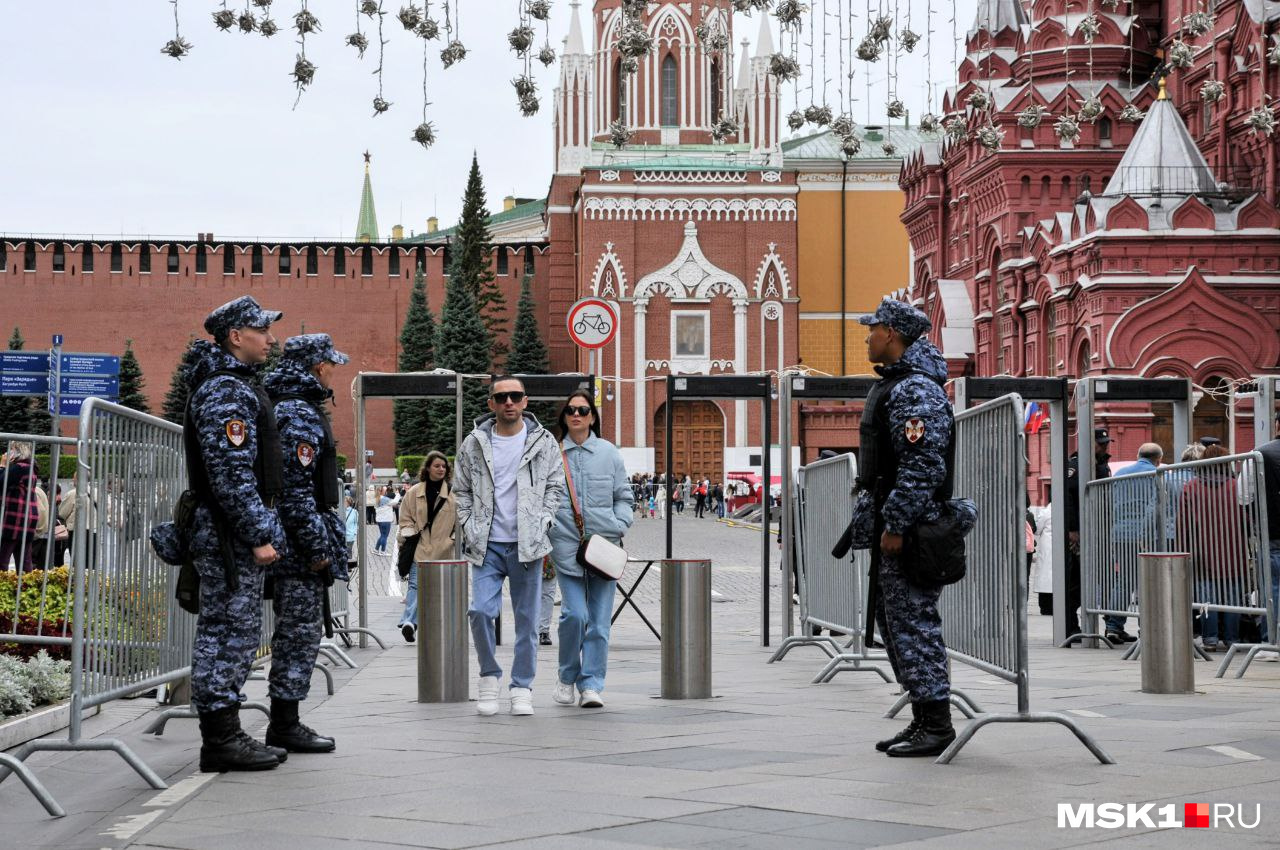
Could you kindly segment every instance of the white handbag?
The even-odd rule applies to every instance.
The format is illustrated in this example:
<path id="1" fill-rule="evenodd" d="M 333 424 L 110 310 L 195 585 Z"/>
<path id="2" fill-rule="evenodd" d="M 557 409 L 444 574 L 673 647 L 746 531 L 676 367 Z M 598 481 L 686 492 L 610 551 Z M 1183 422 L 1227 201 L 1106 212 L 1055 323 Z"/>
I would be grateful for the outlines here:
<path id="1" fill-rule="evenodd" d="M 566 457 L 562 453 L 562 460 L 575 521 L 580 537 L 580 543 L 576 558 L 580 565 L 603 578 L 616 581 L 623 575 L 628 559 L 627 551 L 600 535 L 590 535 L 585 533 L 585 525 Z"/>

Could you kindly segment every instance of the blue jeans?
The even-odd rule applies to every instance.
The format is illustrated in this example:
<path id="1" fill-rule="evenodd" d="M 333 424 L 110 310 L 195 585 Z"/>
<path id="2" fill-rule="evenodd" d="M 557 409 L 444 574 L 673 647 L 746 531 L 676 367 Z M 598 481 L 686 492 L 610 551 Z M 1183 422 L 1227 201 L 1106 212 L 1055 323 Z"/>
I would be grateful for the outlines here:
<path id="1" fill-rule="evenodd" d="M 375 547 L 376 551 L 385 552 L 388 539 L 392 523 L 388 522 L 378 522 L 377 524 L 380 532 L 378 540 Z"/>
<path id="2" fill-rule="evenodd" d="M 1237 642 L 1239 632 L 1240 614 L 1209 610 L 1201 615 L 1201 636 L 1204 643 L 1209 646 L 1216 645 L 1219 638 L 1218 621 L 1220 614 L 1224 623 L 1222 640 L 1229 645 Z M 1196 580 L 1196 598 L 1204 600 L 1212 600 L 1216 595 L 1213 582 L 1206 580 Z M 1238 588 L 1233 587 L 1229 581 L 1224 584 L 1226 598 L 1215 600 L 1220 604 L 1242 605 L 1242 600 L 1236 598 Z"/>
<path id="3" fill-rule="evenodd" d="M 468 614 L 481 677 L 501 677 L 503 671 L 497 662 L 494 623 L 501 610 L 502 587 L 504 580 L 510 579 L 510 591 L 515 622 L 514 658 L 512 667 L 511 687 L 530 688 L 536 671 L 537 649 L 536 623 L 538 618 L 541 590 L 541 560 L 524 563 L 518 561 L 518 543 L 489 542 L 483 564 L 472 567 L 471 584 L 472 599 Z"/>
<path id="4" fill-rule="evenodd" d="M 548 581 L 544 577 L 541 591 L 538 624 L 537 629 L 540 635 L 544 633 L 549 633 L 550 623 L 554 607 L 556 583 Z"/>
<path id="5" fill-rule="evenodd" d="M 398 628 L 408 624 L 416 627 L 418 623 L 417 609 L 418 605 L 418 568 L 416 562 L 411 568 L 409 573 L 407 594 L 401 618 L 397 624 Z"/>
<path id="6" fill-rule="evenodd" d="M 613 600 L 615 594 L 616 582 L 594 575 L 568 576 L 558 570 L 557 577 L 561 594 L 561 613 L 558 626 L 559 640 L 559 681 L 568 684 L 575 684 L 579 691 L 588 690 L 603 692 L 606 672 Z"/>

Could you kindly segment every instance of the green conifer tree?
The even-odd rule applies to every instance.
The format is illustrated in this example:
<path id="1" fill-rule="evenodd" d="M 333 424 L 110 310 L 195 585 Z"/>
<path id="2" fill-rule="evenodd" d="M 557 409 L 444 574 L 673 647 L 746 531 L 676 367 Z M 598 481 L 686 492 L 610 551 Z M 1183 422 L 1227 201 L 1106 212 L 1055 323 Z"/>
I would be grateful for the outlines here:
<path id="1" fill-rule="evenodd" d="M 522 281 L 512 337 L 511 348 L 504 371 L 513 374 L 547 374 L 549 370 L 549 357 L 548 350 L 540 335 L 537 319 L 534 311 L 535 305 L 531 290 L 532 278 L 527 274 Z M 558 415 L 560 406 L 558 402 L 530 402 L 527 409 L 536 416 L 543 425 L 549 427 L 553 426 Z"/>
<path id="2" fill-rule="evenodd" d="M 398 365 L 399 371 L 410 372 L 429 370 L 435 367 L 434 345 L 437 330 L 435 319 L 428 305 L 423 265 L 418 264 L 405 319 L 400 336 L 401 349 Z M 395 400 L 393 417 L 397 454 L 425 454 L 432 444 L 430 405 L 427 400 Z"/>
<path id="3" fill-rule="evenodd" d="M 0 397 L 0 432 L 24 434 L 31 433 L 30 424 L 31 398 L 18 396 L 19 397 Z M 23 350 L 25 343 L 19 328 L 15 327 L 8 343 L 8 350 L 15 351 Z M 43 404 L 47 404 L 47 400 L 35 399 Z"/>
<path id="4" fill-rule="evenodd" d="M 126 407 L 146 413 L 150 413 L 149 405 L 144 391 L 145 381 L 140 366 L 132 348 L 132 339 L 126 339 L 126 349 L 120 361 L 119 382 L 119 392 L 120 404 Z"/>
<path id="5" fill-rule="evenodd" d="M 488 371 L 491 358 L 489 339 L 468 287 L 461 276 L 451 276 L 446 288 L 446 296 L 434 346 L 436 366 L 464 374 L 483 374 Z M 441 400 L 430 403 L 432 446 L 451 455 L 456 452 L 455 425 L 455 400 Z M 473 379 L 464 383 L 464 437 L 475 418 L 486 412 L 487 384 Z"/>
<path id="6" fill-rule="evenodd" d="M 485 191 L 477 160 L 474 155 L 464 196 L 462 214 L 450 247 L 451 260 L 448 271 L 451 280 L 458 279 L 466 285 L 476 310 L 481 317 L 489 339 L 494 361 L 500 360 L 507 350 L 507 338 L 505 312 L 505 297 L 498 286 L 492 266 L 493 247 L 489 230 Z"/>
<path id="7" fill-rule="evenodd" d="M 191 345 L 196 340 L 193 334 L 189 339 L 188 346 L 172 374 L 169 388 L 163 401 L 162 415 L 164 419 L 177 424 L 182 424 L 190 390 L 185 377 L 188 370 L 195 358 L 195 352 Z"/>

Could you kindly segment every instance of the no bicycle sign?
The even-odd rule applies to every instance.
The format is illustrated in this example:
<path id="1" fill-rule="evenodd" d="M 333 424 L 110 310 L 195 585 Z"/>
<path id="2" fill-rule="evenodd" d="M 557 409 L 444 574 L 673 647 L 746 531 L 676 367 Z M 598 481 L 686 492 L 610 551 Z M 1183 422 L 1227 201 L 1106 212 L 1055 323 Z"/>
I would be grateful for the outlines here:
<path id="1" fill-rule="evenodd" d="M 578 346 L 588 349 L 598 349 L 608 344 L 614 337 L 617 331 L 618 321 L 617 313 L 608 302 L 595 298 L 585 298 L 573 304 L 568 313 L 567 325 L 570 336 Z"/>

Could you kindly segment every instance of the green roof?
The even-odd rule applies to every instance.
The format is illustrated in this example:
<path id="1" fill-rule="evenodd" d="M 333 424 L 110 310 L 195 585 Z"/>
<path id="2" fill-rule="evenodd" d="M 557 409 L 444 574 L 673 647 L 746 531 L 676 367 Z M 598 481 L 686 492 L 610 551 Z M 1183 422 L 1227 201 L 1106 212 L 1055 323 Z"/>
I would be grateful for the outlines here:
<path id="1" fill-rule="evenodd" d="M 861 150 L 851 160 L 901 160 L 918 148 L 928 143 L 941 141 L 942 133 L 924 132 L 917 127 L 890 127 L 857 125 L 855 129 L 862 142 Z M 838 160 L 843 158 L 839 137 L 829 128 L 808 135 L 784 140 L 781 145 L 785 160 Z M 881 146 L 890 140 L 898 150 L 892 155 L 885 155 Z"/>
<path id="2" fill-rule="evenodd" d="M 379 241 L 378 228 L 367 161 L 363 184 L 356 235 L 356 240 L 375 242 Z"/>
<path id="3" fill-rule="evenodd" d="M 488 216 L 487 221 L 490 226 L 510 221 L 542 215 L 546 207 L 546 199 L 518 199 L 517 203 L 512 209 Z M 442 229 L 432 233 L 423 233 L 401 239 L 399 243 L 428 243 L 438 241 L 453 234 L 457 228 L 457 224 L 448 228 Z"/>

